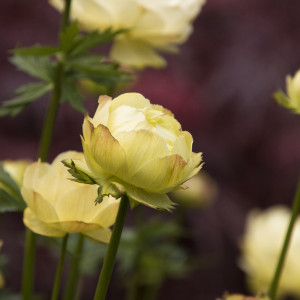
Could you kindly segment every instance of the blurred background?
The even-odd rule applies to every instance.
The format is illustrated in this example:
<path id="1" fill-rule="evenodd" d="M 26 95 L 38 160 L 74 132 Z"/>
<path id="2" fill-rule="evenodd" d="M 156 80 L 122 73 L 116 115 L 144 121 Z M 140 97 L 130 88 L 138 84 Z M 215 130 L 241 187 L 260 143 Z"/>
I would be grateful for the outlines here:
<path id="1" fill-rule="evenodd" d="M 280 203 L 291 205 L 299 174 L 300 158 L 300 117 L 277 105 L 271 95 L 279 88 L 285 89 L 285 75 L 294 73 L 300 66 L 300 2 L 296 0 L 254 0 L 250 1 L 228 0 L 208 0 L 194 24 L 194 31 L 187 43 L 183 44 L 179 55 L 167 56 L 168 66 L 161 70 L 148 69 L 136 74 L 136 81 L 128 90 L 141 93 L 153 103 L 160 104 L 172 111 L 184 129 L 190 131 L 194 138 L 194 152 L 203 152 L 205 165 L 203 169 L 216 183 L 219 192 L 213 203 L 204 209 L 184 209 L 184 227 L 188 228 L 189 236 L 179 240 L 191 256 L 196 257 L 195 264 L 184 278 L 167 278 L 156 299 L 193 299 L 210 300 L 222 295 L 224 291 L 247 293 L 244 274 L 238 266 L 239 244 L 244 229 L 246 214 L 254 207 L 264 208 Z M 2 0 L 0 6 L 0 102 L 12 98 L 13 92 L 17 87 L 33 80 L 9 63 L 9 50 L 18 45 L 29 46 L 35 43 L 46 44 L 56 43 L 59 28 L 60 14 L 45 1 L 35 0 Z M 28 158 L 36 159 L 43 118 L 47 107 L 48 98 L 46 97 L 31 105 L 14 119 L 7 117 L 0 119 L 0 160 Z M 14 292 L 20 291 L 24 233 L 21 213 L 8 213 L 1 216 L 0 237 L 4 242 L 2 253 L 8 258 L 5 270 L 6 285 Z M 71 149 L 81 151 L 80 135 L 83 116 L 65 104 L 59 113 L 51 151 L 51 159 L 61 152 Z M 38 250 L 37 277 L 35 289 L 38 293 L 49 295 L 52 286 L 57 257 L 43 244 Z M 117 274 L 114 274 L 114 280 L 110 288 L 108 299 L 123 299 L 123 287 Z M 98 275 L 87 278 L 83 298 L 91 300 Z M 97 97 L 87 97 L 86 106 L 91 114 L 95 111 Z M 149 209 L 144 209 L 148 217 L 160 214 Z M 175 218 L 174 214 L 163 214 L 163 219 L 169 220 Z M 132 223 L 132 213 L 129 214 L 128 225 Z"/>

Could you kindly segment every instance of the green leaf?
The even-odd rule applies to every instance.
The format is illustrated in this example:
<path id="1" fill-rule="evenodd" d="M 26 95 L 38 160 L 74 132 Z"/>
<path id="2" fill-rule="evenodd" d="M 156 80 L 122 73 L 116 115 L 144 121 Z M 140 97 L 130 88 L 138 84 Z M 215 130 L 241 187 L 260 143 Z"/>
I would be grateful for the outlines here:
<path id="1" fill-rule="evenodd" d="M 43 80 L 49 82 L 51 82 L 53 78 L 54 74 L 54 67 L 52 62 L 51 62 L 49 57 L 45 56 L 36 56 L 38 57 L 32 56 L 17 54 L 15 54 L 11 59 L 10 57 L 10 61 L 21 70 L 32 76 Z"/>
<path id="2" fill-rule="evenodd" d="M 19 113 L 31 102 L 39 98 L 51 90 L 53 87 L 51 83 L 43 82 L 40 82 L 36 83 L 31 83 L 27 85 L 22 86 L 15 91 L 15 92 L 18 96 L 10 100 L 2 102 L 2 107 L 0 107 L 0 116 L 9 115 L 14 116 Z"/>
<path id="3" fill-rule="evenodd" d="M 66 54 L 73 48 L 75 41 L 75 39 L 79 33 L 78 24 L 76 21 L 69 26 L 61 33 L 60 34 L 60 43 L 62 52 Z"/>
<path id="4" fill-rule="evenodd" d="M 74 56 L 75 56 L 86 53 L 88 51 L 97 46 L 108 42 L 115 38 L 115 36 L 124 31 L 125 30 L 121 30 L 113 32 L 111 29 L 108 29 L 102 33 L 96 31 L 83 35 L 79 37 L 71 52 L 69 53 Z"/>
<path id="5" fill-rule="evenodd" d="M 49 46 L 33 45 L 35 46 L 21 48 L 17 48 L 13 50 L 13 51 L 14 54 L 25 55 L 42 56 L 46 55 L 52 55 L 58 53 L 60 50 L 60 48 L 56 46 Z"/>
<path id="6" fill-rule="evenodd" d="M 19 201 L 5 190 L 0 188 L 0 213 L 2 213 L 10 211 L 10 212 L 15 211 L 23 211 L 26 207 L 26 205 L 24 201 L 23 202 Z"/>
<path id="7" fill-rule="evenodd" d="M 25 209 L 26 205 L 21 195 L 19 186 L 5 170 L 0 162 L 0 212 L 11 211 L 19 211 Z"/>
<path id="8" fill-rule="evenodd" d="M 80 112 L 85 113 L 86 113 L 86 110 L 83 104 L 83 97 L 79 91 L 77 87 L 76 82 L 72 79 L 65 79 L 62 85 L 62 92 L 61 101 L 63 102 L 68 101 L 72 108 L 73 108 Z"/>

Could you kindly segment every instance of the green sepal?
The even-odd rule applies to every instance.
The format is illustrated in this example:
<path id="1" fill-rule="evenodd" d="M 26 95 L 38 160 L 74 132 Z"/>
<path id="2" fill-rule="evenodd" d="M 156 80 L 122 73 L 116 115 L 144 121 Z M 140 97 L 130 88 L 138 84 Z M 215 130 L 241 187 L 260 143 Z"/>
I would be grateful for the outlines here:
<path id="1" fill-rule="evenodd" d="M 122 192 L 114 183 L 107 181 L 101 181 L 101 183 L 97 183 L 100 187 L 98 190 L 98 196 L 96 200 L 95 199 L 95 204 L 100 203 L 102 202 L 104 197 L 107 196 L 111 196 L 117 199 L 121 197 L 123 193 Z M 100 195 L 99 193 L 100 191 Z"/>
<path id="2" fill-rule="evenodd" d="M 51 55 L 56 54 L 60 51 L 60 48 L 57 46 L 46 46 L 38 45 L 38 44 L 30 47 L 18 48 L 17 48 L 11 51 L 15 54 L 23 55 L 40 56 L 47 56 Z"/>
<path id="3" fill-rule="evenodd" d="M 73 160 L 63 160 L 62 163 L 68 168 L 68 172 L 75 178 L 69 179 L 71 180 L 79 183 L 90 184 L 97 184 L 95 180 L 89 175 L 85 172 L 76 167 L 76 165 Z"/>

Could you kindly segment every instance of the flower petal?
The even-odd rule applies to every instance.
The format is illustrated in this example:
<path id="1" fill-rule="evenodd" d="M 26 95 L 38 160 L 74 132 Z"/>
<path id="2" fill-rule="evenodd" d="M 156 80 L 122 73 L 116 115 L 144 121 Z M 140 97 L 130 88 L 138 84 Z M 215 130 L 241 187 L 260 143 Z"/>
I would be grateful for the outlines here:
<path id="1" fill-rule="evenodd" d="M 141 69 L 150 66 L 156 68 L 160 68 L 165 67 L 166 63 L 165 59 L 158 54 L 151 46 L 144 42 L 140 40 L 132 39 L 127 37 L 123 37 L 115 40 L 110 54 L 111 58 L 121 64 L 133 67 L 137 69 Z"/>
<path id="2" fill-rule="evenodd" d="M 96 205 L 95 210 L 97 213 L 91 221 L 91 222 L 99 225 L 105 228 L 113 225 L 115 221 L 119 207 L 120 201 L 110 196 L 108 197 L 104 197 L 103 201 L 99 204 Z"/>
<path id="3" fill-rule="evenodd" d="M 49 170 L 50 166 L 50 165 L 46 163 L 42 163 L 41 161 L 38 161 L 32 164 L 27 167 L 24 173 L 23 186 L 24 187 L 30 188 L 34 186 L 36 180 L 46 173 Z"/>
<path id="4" fill-rule="evenodd" d="M 82 235 L 83 234 L 89 238 L 90 238 L 94 241 L 96 241 L 102 243 L 109 243 L 111 235 L 111 230 L 107 228 L 99 228 L 99 229 L 92 231 L 82 231 Z"/>
<path id="5" fill-rule="evenodd" d="M 38 234 L 53 237 L 62 237 L 67 233 L 65 232 L 60 230 L 55 226 L 46 223 L 37 218 L 32 212 L 29 208 L 25 208 L 24 215 L 23 219 L 24 223 L 29 229 Z"/>
<path id="6" fill-rule="evenodd" d="M 55 208 L 60 222 L 76 221 L 81 222 L 90 223 L 97 213 L 97 208 L 94 202 L 97 197 L 97 185 L 82 185 L 78 184 L 79 187 L 75 190 L 65 193 L 59 197 L 56 203 Z"/>
<path id="7" fill-rule="evenodd" d="M 109 109 L 111 105 L 112 101 L 110 100 L 113 98 L 106 96 L 100 96 L 98 100 L 98 102 L 99 104 L 97 109 L 93 118 L 89 118 L 89 119 L 94 126 L 95 127 L 96 127 L 100 124 L 107 126 L 108 119 L 109 113 Z"/>
<path id="8" fill-rule="evenodd" d="M 181 156 L 177 154 L 173 154 L 159 159 L 155 159 L 151 160 L 146 163 L 132 176 L 131 180 L 131 184 L 140 187 L 149 191 L 158 192 L 156 193 L 164 192 L 177 186 L 181 183 L 184 175 L 184 169 L 187 164 Z M 152 175 L 155 174 L 155 176 Z"/>
<path id="9" fill-rule="evenodd" d="M 130 175 L 135 173 L 144 163 L 155 158 L 163 157 L 168 155 L 169 153 L 166 141 L 160 136 L 152 132 L 144 130 L 137 130 L 139 131 L 122 132 L 117 135 L 117 139 L 124 150 L 126 154 L 128 167 L 130 171 Z M 127 178 L 120 178 L 126 181 L 129 179 Z"/>
<path id="10" fill-rule="evenodd" d="M 30 189 L 23 187 L 21 191 L 24 199 L 34 215 L 38 218 L 42 220 L 47 223 L 54 223 L 59 221 L 58 217 L 55 210 L 53 206 L 38 193 Z"/>
<path id="11" fill-rule="evenodd" d="M 167 194 L 154 193 L 148 192 L 142 189 L 129 185 L 125 184 L 124 186 L 127 195 L 130 199 L 138 202 L 153 208 L 171 211 L 171 210 L 175 204 L 171 201 Z"/>
<path id="12" fill-rule="evenodd" d="M 126 156 L 124 151 L 121 147 L 119 143 L 111 134 L 108 128 L 100 124 L 97 128 L 95 128 L 93 133 L 92 133 L 90 146 L 91 152 L 97 164 L 99 164 L 102 169 L 110 174 L 112 174 L 122 178 L 128 176 L 128 171 L 126 161 Z"/>
<path id="13" fill-rule="evenodd" d="M 174 143 L 173 150 L 174 154 L 179 154 L 187 162 L 190 157 L 192 149 L 192 144 L 193 140 L 192 137 L 190 133 L 186 131 L 183 131 L 181 135 L 178 137 L 177 138 Z"/>

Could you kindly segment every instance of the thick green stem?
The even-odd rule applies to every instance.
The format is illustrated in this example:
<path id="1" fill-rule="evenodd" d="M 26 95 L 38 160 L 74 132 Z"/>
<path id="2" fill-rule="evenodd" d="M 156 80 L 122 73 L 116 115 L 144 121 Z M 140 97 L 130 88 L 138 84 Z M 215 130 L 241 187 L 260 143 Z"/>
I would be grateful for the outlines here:
<path id="1" fill-rule="evenodd" d="M 118 247 L 119 243 L 126 217 L 127 209 L 128 211 L 129 201 L 127 195 L 123 195 L 118 212 L 115 224 L 113 230 L 109 245 L 107 251 L 103 266 L 101 271 L 97 287 L 94 298 L 94 300 L 105 300 L 110 280 Z"/>
<path id="2" fill-rule="evenodd" d="M 44 125 L 40 141 L 39 152 L 39 158 L 43 161 L 47 161 L 48 157 L 49 150 L 52 137 L 54 125 L 56 118 L 57 113 L 61 94 L 61 84 L 63 75 L 64 67 L 63 62 L 59 62 L 56 71 L 53 94 L 52 95 Z M 34 271 L 35 243 L 36 237 L 34 233 L 27 228 L 26 232 L 25 251 L 24 256 L 22 286 L 22 290 L 23 300 L 31 300 L 32 298 Z M 69 23 L 70 15 L 71 0 L 66 0 L 64 12 L 62 18 L 60 32 L 62 32 L 66 28 Z"/>
<path id="3" fill-rule="evenodd" d="M 67 242 L 68 238 L 68 233 L 63 239 L 60 256 L 56 272 L 55 279 L 52 292 L 51 300 L 57 300 L 58 298 L 59 291 L 61 278 L 63 268 L 64 258 L 65 258 Z"/>
<path id="4" fill-rule="evenodd" d="M 30 229 L 26 228 L 26 241 L 25 252 L 24 254 L 25 258 L 23 262 L 22 286 L 22 290 L 23 300 L 30 300 L 32 299 L 31 294 L 32 296 L 33 285 L 34 263 L 35 252 L 36 236 Z"/>
<path id="5" fill-rule="evenodd" d="M 75 286 L 77 282 L 77 278 L 79 270 L 79 264 L 83 249 L 84 239 L 83 235 L 81 233 L 78 237 L 77 245 L 76 248 L 75 253 L 72 260 L 72 265 L 70 274 L 69 279 L 67 283 L 66 291 L 65 291 L 63 299 L 66 300 L 73 300 L 74 296 Z"/>
<path id="6" fill-rule="evenodd" d="M 269 290 L 269 297 L 273 300 L 277 299 L 276 298 L 276 294 L 280 278 L 284 264 L 288 249 L 289 244 L 291 237 L 293 229 L 295 223 L 300 210 L 300 181 L 299 181 L 297 190 L 293 204 L 292 214 L 291 217 L 289 225 L 287 230 L 282 248 L 277 265 L 272 282 L 271 283 Z"/>

